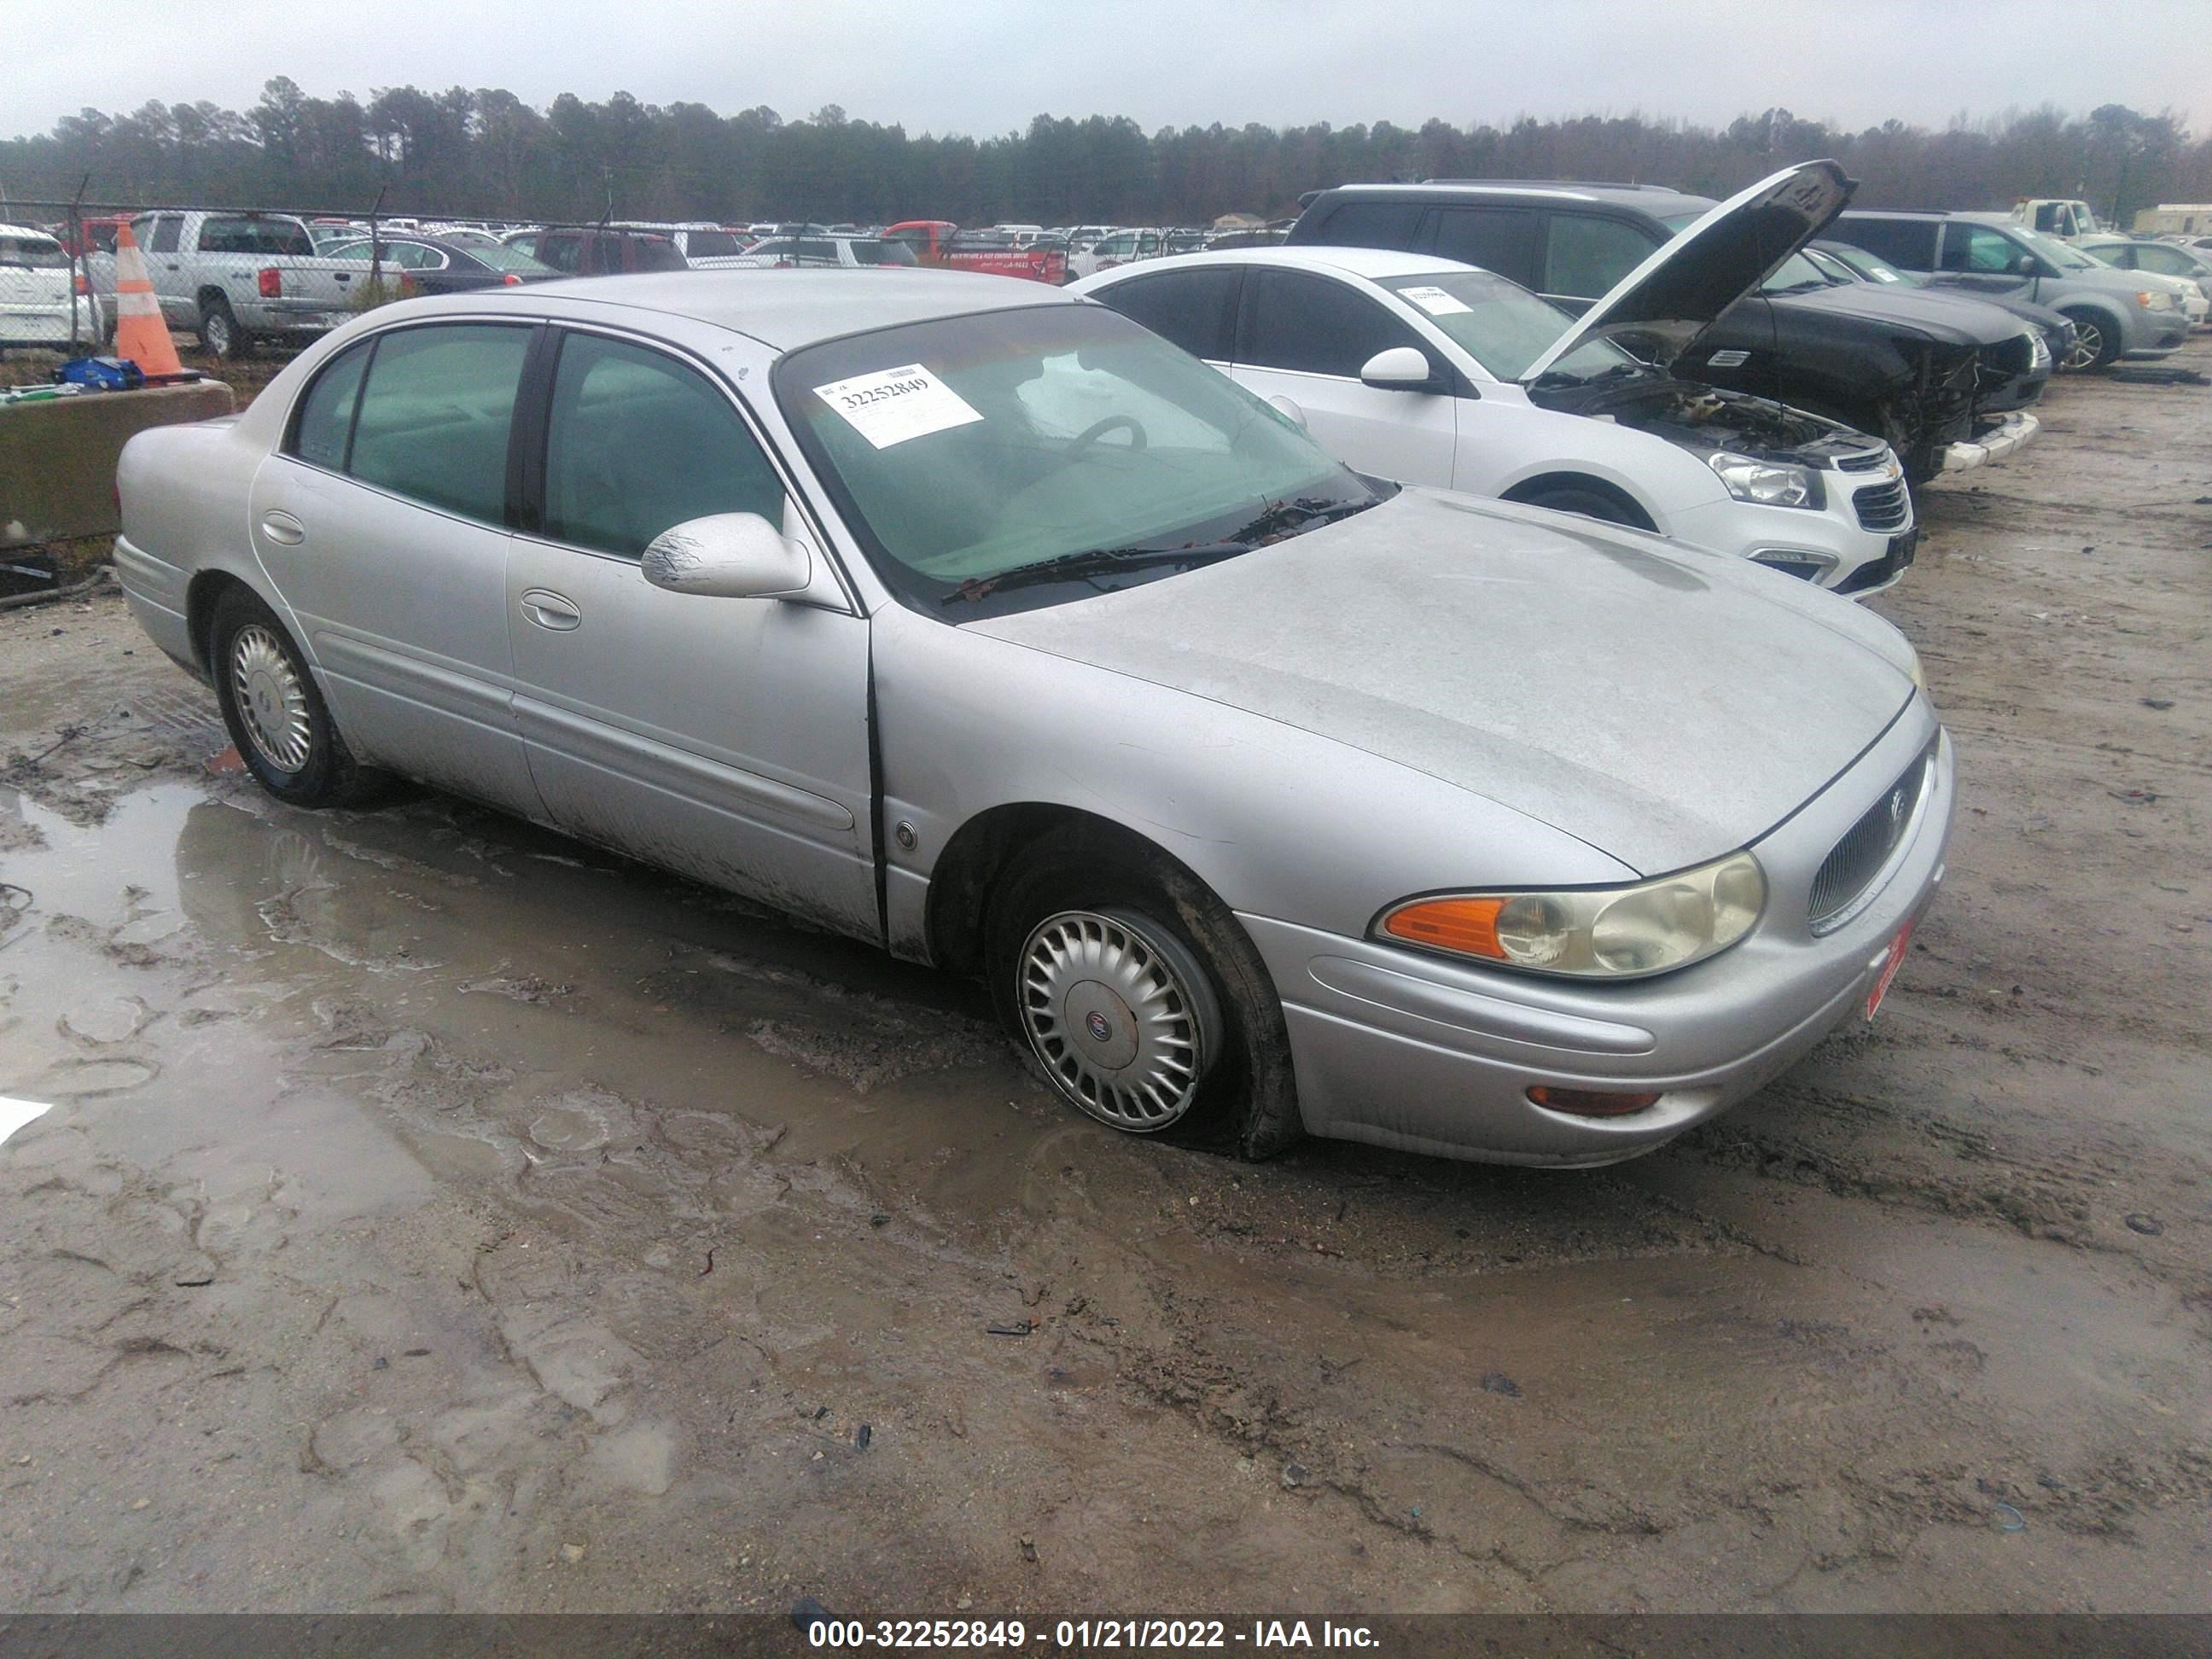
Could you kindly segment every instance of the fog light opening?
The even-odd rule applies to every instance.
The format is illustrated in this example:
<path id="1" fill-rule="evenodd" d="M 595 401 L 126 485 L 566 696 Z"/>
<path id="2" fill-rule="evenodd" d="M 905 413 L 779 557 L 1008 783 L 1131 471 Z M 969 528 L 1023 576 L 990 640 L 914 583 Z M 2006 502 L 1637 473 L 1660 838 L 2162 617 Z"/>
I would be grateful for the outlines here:
<path id="1" fill-rule="evenodd" d="M 1534 1085 L 1525 1091 L 1530 1102 L 1554 1111 L 1589 1117 L 1617 1117 L 1632 1115 L 1654 1106 L 1662 1098 L 1660 1092 L 1622 1092 L 1559 1088 L 1548 1085 Z"/>

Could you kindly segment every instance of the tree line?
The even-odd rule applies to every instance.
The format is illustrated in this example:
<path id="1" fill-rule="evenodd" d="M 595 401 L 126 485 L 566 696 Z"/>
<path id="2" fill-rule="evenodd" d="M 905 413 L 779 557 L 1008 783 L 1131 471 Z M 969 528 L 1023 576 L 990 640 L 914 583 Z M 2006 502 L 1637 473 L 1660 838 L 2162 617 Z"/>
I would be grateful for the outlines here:
<path id="1" fill-rule="evenodd" d="M 1299 193 L 1339 183 L 1443 177 L 1582 178 L 1663 183 L 1698 193 L 1724 196 L 1781 164 L 1832 155 L 1862 180 L 1862 206 L 1997 209 L 2020 195 L 2080 197 L 2122 222 L 2158 200 L 2212 201 L 2212 138 L 2197 139 L 2172 112 L 2148 116 L 2115 103 L 2080 116 L 2047 106 L 1927 129 L 1893 120 L 1854 132 L 1772 108 L 1715 128 L 1638 114 L 1470 125 L 1164 127 L 1148 135 L 1128 117 L 1036 117 L 1024 130 L 992 137 L 907 133 L 902 126 L 851 118 L 834 104 L 791 121 L 763 105 L 725 116 L 697 102 L 649 106 L 623 92 L 596 104 L 564 94 L 541 112 L 506 90 L 384 88 L 364 103 L 349 93 L 316 98 L 280 76 L 249 110 L 151 101 L 126 115 L 86 107 L 46 134 L 0 141 L 0 209 L 8 198 L 127 205 L 196 202 L 366 211 L 381 194 L 386 211 L 557 219 L 786 219 L 872 222 L 926 216 L 961 222 L 1203 223 L 1231 210 L 1271 217 L 1295 213 Z"/>

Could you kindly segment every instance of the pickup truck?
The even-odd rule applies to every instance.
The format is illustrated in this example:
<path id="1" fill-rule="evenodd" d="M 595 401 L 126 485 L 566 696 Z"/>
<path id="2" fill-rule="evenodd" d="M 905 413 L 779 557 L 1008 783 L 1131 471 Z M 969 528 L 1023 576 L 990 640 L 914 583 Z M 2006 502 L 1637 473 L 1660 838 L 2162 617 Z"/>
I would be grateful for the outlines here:
<path id="1" fill-rule="evenodd" d="M 196 331 L 207 354 L 228 362 L 249 353 L 258 336 L 301 346 L 349 318 L 351 290 L 368 280 L 369 271 L 360 263 L 318 257 L 306 221 L 291 215 L 155 210 L 130 222 L 164 317 L 172 327 Z M 113 256 L 93 255 L 94 287 L 112 297 L 115 283 Z"/>
<path id="2" fill-rule="evenodd" d="M 963 231 L 951 222 L 915 221 L 891 225 L 883 234 L 883 240 L 902 243 L 912 248 L 916 262 L 922 265 L 995 274 L 1058 285 L 1068 280 L 1068 255 L 1064 243 L 1033 240 L 1029 246 L 1017 246 L 1019 233 L 1009 230 Z"/>

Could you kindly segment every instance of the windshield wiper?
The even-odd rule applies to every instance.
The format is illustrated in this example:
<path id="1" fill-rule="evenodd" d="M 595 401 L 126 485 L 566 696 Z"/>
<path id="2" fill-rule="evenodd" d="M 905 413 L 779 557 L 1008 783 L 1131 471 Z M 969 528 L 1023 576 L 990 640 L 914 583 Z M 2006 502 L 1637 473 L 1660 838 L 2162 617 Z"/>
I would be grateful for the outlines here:
<path id="1" fill-rule="evenodd" d="M 1194 566 L 1216 562 L 1339 520 L 1377 504 L 1375 501 L 1334 502 L 1317 498 L 1301 498 L 1268 505 L 1255 519 L 1218 538 L 1176 547 L 1131 546 L 1085 550 L 1013 568 L 990 577 L 968 579 L 939 603 L 977 602 L 1006 588 L 1170 565 Z"/>
<path id="2" fill-rule="evenodd" d="M 1037 584 L 1168 565 L 1196 565 L 1212 562 L 1249 550 L 1249 542 L 1225 539 L 1176 548 L 1130 547 L 1085 550 L 1013 568 L 989 577 L 967 579 L 939 602 L 946 606 L 959 602 L 977 602 L 1001 590 Z"/>

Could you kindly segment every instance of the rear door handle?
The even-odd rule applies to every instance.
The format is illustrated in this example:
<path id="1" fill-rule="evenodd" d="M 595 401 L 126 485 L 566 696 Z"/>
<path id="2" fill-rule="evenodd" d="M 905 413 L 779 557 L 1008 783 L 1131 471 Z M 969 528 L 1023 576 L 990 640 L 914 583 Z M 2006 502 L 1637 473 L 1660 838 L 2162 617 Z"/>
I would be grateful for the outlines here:
<path id="1" fill-rule="evenodd" d="M 526 617 L 535 625 L 554 631 L 566 631 L 579 628 L 581 619 L 580 611 L 570 600 L 549 590 L 533 588 L 522 594 L 520 607 Z"/>
<path id="2" fill-rule="evenodd" d="M 302 522 L 291 514 L 281 510 L 273 509 L 264 514 L 261 525 L 264 533 L 272 541 L 287 545 L 298 544 L 305 539 L 306 529 Z"/>

